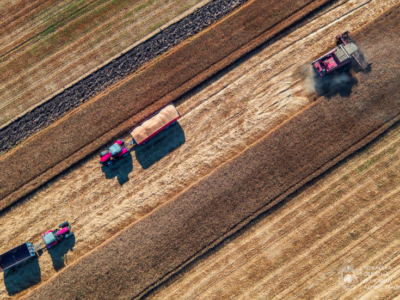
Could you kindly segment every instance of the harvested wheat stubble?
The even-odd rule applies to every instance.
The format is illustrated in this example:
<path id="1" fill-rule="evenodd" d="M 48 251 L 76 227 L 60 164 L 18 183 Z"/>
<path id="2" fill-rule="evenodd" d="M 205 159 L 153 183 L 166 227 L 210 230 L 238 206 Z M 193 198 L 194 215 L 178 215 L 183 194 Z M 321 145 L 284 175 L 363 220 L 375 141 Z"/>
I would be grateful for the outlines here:
<path id="1" fill-rule="evenodd" d="M 91 74 L 71 87 L 66 89 L 62 92 L 40 106 L 0 130 L 0 151 L 7 151 L 13 146 L 25 139 L 39 130 L 53 123 L 68 112 L 77 107 L 108 87 L 112 84 L 119 81 L 135 71 L 145 64 L 145 63 L 166 52 L 184 40 L 196 34 L 244 3 L 249 0 L 214 0 L 197 10 L 180 21 L 172 25 L 145 42 L 139 45 L 112 62 Z"/>
<path id="2" fill-rule="evenodd" d="M 271 8 L 273 1 L 254 0 L 244 5 L 234 13 L 192 39 L 186 42 L 142 70 L 132 75 L 111 90 L 99 96 L 45 130 L 32 137 L 14 150 L 0 158 L 0 166 L 2 173 L 0 179 L 0 210 L 13 203 L 45 182 L 120 134 L 136 125 L 145 117 L 155 112 L 247 53 L 330 0 L 302 0 L 290 5 L 292 10 L 288 11 L 285 7 L 292 1 L 286 0 Z"/>
<path id="3" fill-rule="evenodd" d="M 64 281 L 54 284 L 54 278 L 30 294 L 28 298 L 35 299 L 73 298 L 81 295 L 91 298 L 102 299 L 114 297 L 127 298 L 142 296 L 150 289 L 180 270 L 191 261 L 243 226 L 262 212 L 283 199 L 310 180 L 314 178 L 345 157 L 366 144 L 400 119 L 399 75 L 400 71 L 392 62 L 400 59 L 400 54 L 397 50 L 400 38 L 397 34 L 400 28 L 400 5 L 361 30 L 355 37 L 364 45 L 371 45 L 369 51 L 373 68 L 370 73 L 358 75 L 359 83 L 353 87 L 350 97 L 342 97 L 333 93 L 327 98 L 323 97 L 214 172 L 144 218 L 128 227 L 119 234 L 60 273 Z"/>

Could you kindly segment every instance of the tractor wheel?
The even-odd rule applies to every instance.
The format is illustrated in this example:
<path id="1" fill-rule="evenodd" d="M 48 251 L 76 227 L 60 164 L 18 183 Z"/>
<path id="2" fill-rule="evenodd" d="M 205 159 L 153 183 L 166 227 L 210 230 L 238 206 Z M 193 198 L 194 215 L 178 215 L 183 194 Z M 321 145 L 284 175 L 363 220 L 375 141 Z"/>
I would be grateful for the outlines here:
<path id="1" fill-rule="evenodd" d="M 109 166 L 109 167 L 113 165 L 115 163 L 111 160 L 107 161 L 107 166 Z"/>
<path id="2" fill-rule="evenodd" d="M 100 154 L 100 158 L 101 158 L 107 154 L 108 154 L 108 151 L 102 151 Z"/>
<path id="3" fill-rule="evenodd" d="M 65 222 L 60 224 L 59 227 L 59 228 L 63 228 L 69 226 L 69 225 L 68 221 Z"/>

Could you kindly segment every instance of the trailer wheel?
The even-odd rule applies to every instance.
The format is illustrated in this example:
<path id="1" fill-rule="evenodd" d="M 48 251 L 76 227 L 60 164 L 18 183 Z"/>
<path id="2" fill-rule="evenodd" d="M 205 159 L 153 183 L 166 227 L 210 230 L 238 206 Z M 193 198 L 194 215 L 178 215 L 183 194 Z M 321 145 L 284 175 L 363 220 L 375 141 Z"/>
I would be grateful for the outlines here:
<path id="1" fill-rule="evenodd" d="M 69 226 L 69 225 L 68 221 L 64 222 L 59 225 L 59 228 L 63 228 Z"/>

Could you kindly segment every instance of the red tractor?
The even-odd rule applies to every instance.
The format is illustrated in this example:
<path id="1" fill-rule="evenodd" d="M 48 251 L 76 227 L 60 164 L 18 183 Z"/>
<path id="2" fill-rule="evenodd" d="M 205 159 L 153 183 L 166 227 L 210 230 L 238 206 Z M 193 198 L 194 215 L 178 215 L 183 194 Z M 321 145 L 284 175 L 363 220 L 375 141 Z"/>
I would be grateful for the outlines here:
<path id="1" fill-rule="evenodd" d="M 46 232 L 41 235 L 43 240 L 45 244 L 48 249 L 51 248 L 56 245 L 60 242 L 68 238 L 74 234 L 71 231 L 71 227 L 68 222 L 65 222 L 59 225 L 59 229 L 51 230 L 50 230 Z"/>
<path id="2" fill-rule="evenodd" d="M 326 54 L 316 60 L 312 64 L 313 68 L 317 75 L 318 76 L 324 76 L 330 73 L 351 63 L 353 58 L 360 66 L 364 70 L 368 67 L 368 63 L 353 40 L 352 40 L 347 31 L 336 37 L 338 46 Z"/>
<path id="3" fill-rule="evenodd" d="M 129 155 L 129 149 L 125 147 L 124 141 L 122 140 L 117 140 L 113 145 L 106 150 L 100 153 L 100 164 L 108 166 L 112 166 L 117 160 L 128 155 Z"/>

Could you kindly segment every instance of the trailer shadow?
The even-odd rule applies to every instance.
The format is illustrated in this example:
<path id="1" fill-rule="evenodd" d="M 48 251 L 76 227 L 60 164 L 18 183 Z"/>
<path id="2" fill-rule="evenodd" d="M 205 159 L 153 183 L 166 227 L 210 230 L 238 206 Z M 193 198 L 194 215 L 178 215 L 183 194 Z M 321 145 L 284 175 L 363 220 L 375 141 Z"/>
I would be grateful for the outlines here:
<path id="1" fill-rule="evenodd" d="M 10 297 L 41 282 L 41 272 L 38 257 L 36 256 L 10 269 L 4 271 L 4 281 L 7 292 Z"/>
<path id="2" fill-rule="evenodd" d="M 111 179 L 115 177 L 117 177 L 118 182 L 121 186 L 127 182 L 129 181 L 128 174 L 132 172 L 133 168 L 133 162 L 132 155 L 130 152 L 129 155 L 119 160 L 113 165 L 110 167 L 106 166 L 102 166 L 102 172 L 106 174 L 106 179 Z"/>
<path id="3" fill-rule="evenodd" d="M 315 89 L 316 93 L 320 96 L 324 96 L 328 98 L 338 95 L 342 97 L 348 97 L 352 94 L 352 89 L 359 81 L 351 75 L 350 68 L 346 68 L 348 69 L 337 70 L 323 77 L 314 76 Z"/>
<path id="4" fill-rule="evenodd" d="M 145 145 L 135 146 L 135 152 L 136 158 L 139 163 L 143 169 L 147 169 L 167 155 L 175 150 L 185 143 L 185 135 L 183 130 L 180 124 L 177 122 L 169 127 L 169 128 L 162 131 L 147 142 Z"/>
<path id="5" fill-rule="evenodd" d="M 58 244 L 52 248 L 48 249 L 48 252 L 52 259 L 53 266 L 56 271 L 58 271 L 64 267 L 65 267 L 65 263 L 67 262 L 67 255 L 69 251 L 73 251 L 73 248 L 75 244 L 75 236 L 74 234 Z"/>

